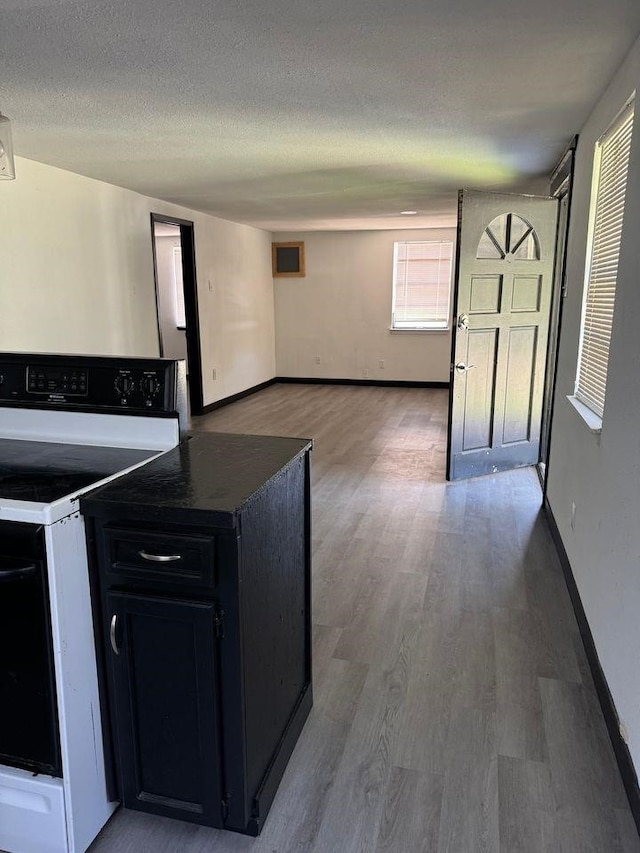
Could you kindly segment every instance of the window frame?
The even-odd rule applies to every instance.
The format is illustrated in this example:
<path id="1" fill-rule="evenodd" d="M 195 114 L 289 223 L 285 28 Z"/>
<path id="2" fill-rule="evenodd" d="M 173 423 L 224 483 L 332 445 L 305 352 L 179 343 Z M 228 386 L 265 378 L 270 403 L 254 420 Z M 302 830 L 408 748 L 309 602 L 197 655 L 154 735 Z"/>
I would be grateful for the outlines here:
<path id="1" fill-rule="evenodd" d="M 609 357 L 615 307 L 619 261 L 623 234 L 626 195 L 629 183 L 629 167 L 635 111 L 635 92 L 595 144 L 582 307 L 579 346 L 573 399 L 569 398 L 592 430 L 595 423 L 601 426 L 606 400 Z M 612 149 L 610 162 L 606 160 L 608 143 L 626 127 L 629 121 L 628 146 L 624 163 L 625 180 L 618 225 L 613 226 L 611 213 L 602 213 L 606 205 L 611 205 L 610 196 L 620 179 L 621 167 L 614 160 L 619 157 L 619 149 Z M 602 271 L 603 257 L 610 252 L 601 248 L 604 242 L 603 236 L 609 240 L 616 239 L 614 271 L 605 281 Z M 584 407 L 591 415 L 583 412 Z"/>
<path id="2" fill-rule="evenodd" d="M 452 238 L 444 238 L 440 239 L 394 241 L 393 248 L 393 256 L 390 331 L 396 333 L 449 332 L 451 328 L 451 310 L 454 263 L 454 242 Z M 396 320 L 396 309 L 399 286 L 398 278 L 399 272 L 399 252 L 401 246 L 422 245 L 432 245 L 445 246 L 449 247 L 449 257 L 444 259 L 448 263 L 449 269 L 448 280 L 446 284 L 446 320 L 433 318 L 411 323 L 407 320 Z M 436 288 L 442 287 L 442 277 L 438 274 Z M 438 262 L 442 263 L 441 257 Z"/>

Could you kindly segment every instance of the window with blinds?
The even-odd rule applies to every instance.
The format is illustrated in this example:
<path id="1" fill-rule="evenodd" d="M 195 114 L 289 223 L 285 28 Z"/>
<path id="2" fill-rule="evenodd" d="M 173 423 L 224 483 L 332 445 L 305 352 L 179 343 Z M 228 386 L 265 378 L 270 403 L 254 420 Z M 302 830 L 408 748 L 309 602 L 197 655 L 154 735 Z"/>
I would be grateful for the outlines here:
<path id="1" fill-rule="evenodd" d="M 449 314 L 453 245 L 452 241 L 413 241 L 394 243 L 392 318 L 391 328 L 401 330 L 405 329 L 446 330 L 449 326 Z"/>
<path id="2" fill-rule="evenodd" d="M 634 111 L 631 102 L 597 144 L 594 165 L 595 199 L 591 213 L 589 251 L 586 273 L 586 289 L 583 309 L 581 342 L 576 383 L 575 396 L 601 418 L 604 408 L 610 343 L 624 212 L 628 167 Z"/>

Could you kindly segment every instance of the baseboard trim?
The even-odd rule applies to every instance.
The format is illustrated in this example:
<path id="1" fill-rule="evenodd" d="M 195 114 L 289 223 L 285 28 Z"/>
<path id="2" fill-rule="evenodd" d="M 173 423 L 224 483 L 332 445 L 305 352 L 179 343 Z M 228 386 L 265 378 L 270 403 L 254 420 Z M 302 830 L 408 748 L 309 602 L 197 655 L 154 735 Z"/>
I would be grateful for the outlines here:
<path id="1" fill-rule="evenodd" d="M 637 774 L 627 745 L 619 731 L 619 717 L 602 668 L 566 550 L 558 527 L 548 500 L 545 497 L 544 508 L 550 529 L 560 560 L 579 628 L 595 687 L 605 720 L 632 814 L 640 835 L 640 791 Z"/>
<path id="2" fill-rule="evenodd" d="M 278 376 L 274 381 L 278 383 L 319 384 L 344 385 L 388 387 L 417 388 L 449 388 L 449 382 L 425 381 L 397 380 L 360 379 L 338 378 L 318 378 L 284 377 Z"/>
<path id="3" fill-rule="evenodd" d="M 219 400 L 205 406 L 203 408 L 199 416 L 207 414 L 217 409 L 244 398 L 251 395 L 272 385 L 278 380 L 273 378 L 264 382 L 251 387 L 243 391 Z"/>

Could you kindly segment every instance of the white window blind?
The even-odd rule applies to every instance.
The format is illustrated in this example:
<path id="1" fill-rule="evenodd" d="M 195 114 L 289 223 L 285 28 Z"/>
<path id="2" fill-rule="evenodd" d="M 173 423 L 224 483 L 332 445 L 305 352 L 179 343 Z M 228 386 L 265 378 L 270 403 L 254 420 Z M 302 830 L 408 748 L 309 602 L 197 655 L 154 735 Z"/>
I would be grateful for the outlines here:
<path id="1" fill-rule="evenodd" d="M 594 171 L 596 183 L 595 201 L 591 216 L 590 248 L 586 276 L 586 291 L 583 310 L 581 343 L 576 383 L 575 396 L 601 418 L 604 408 L 610 342 L 614 308 L 618 263 L 621 241 L 633 120 L 633 104 L 630 104 L 597 144 Z"/>
<path id="2" fill-rule="evenodd" d="M 410 242 L 395 242 L 394 247 L 394 259 L 392 325 L 392 329 L 447 329 L 449 325 L 449 312 L 453 241 L 412 241 Z"/>

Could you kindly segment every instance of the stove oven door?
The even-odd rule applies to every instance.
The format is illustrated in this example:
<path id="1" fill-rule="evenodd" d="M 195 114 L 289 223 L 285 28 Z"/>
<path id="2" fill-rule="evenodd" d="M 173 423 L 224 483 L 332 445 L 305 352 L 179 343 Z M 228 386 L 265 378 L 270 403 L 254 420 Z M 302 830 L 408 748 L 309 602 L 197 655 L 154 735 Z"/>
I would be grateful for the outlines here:
<path id="1" fill-rule="evenodd" d="M 15 522 L 0 522 L 0 697 L 0 764 L 61 776 L 62 772 L 57 712 L 50 613 L 43 527 Z"/>

